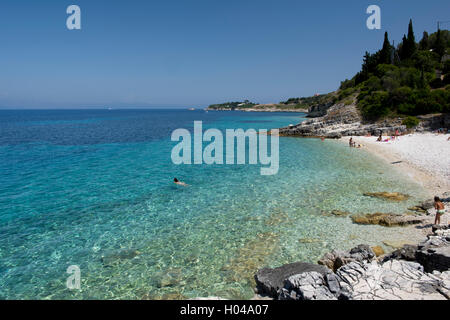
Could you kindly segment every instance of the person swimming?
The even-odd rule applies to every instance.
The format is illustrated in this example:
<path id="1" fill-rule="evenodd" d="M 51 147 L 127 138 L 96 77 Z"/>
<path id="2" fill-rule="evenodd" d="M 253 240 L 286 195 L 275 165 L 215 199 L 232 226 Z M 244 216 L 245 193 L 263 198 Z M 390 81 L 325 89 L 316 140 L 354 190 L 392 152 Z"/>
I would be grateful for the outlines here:
<path id="1" fill-rule="evenodd" d="M 173 178 L 175 179 L 173 180 L 175 184 L 182 186 L 187 186 L 189 185 L 185 183 L 181 181 L 180 182 L 177 178 Z"/>
<path id="2" fill-rule="evenodd" d="M 352 140 L 354 139 L 351 137 L 349 141 L 349 146 L 352 147 L 356 147 L 356 142 Z"/>
<path id="3" fill-rule="evenodd" d="M 440 218 L 445 212 L 445 207 L 439 197 L 435 196 L 434 199 L 434 206 L 436 210 L 436 213 L 435 224 L 440 224 Z"/>

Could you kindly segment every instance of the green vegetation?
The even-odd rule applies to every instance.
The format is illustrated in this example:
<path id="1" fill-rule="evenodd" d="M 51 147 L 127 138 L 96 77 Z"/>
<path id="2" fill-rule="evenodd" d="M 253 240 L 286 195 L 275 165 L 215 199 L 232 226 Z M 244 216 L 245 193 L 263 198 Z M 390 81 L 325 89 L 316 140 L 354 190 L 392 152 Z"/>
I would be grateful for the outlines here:
<path id="1" fill-rule="evenodd" d="M 324 106 L 339 103 L 348 105 L 356 103 L 365 120 L 374 121 L 384 117 L 407 116 L 405 124 L 414 127 L 417 119 L 413 116 L 431 113 L 450 113 L 450 30 L 440 30 L 430 35 L 425 31 L 417 44 L 412 22 L 410 19 L 407 35 L 403 36 L 402 42 L 396 47 L 391 46 L 387 31 L 385 34 L 382 48 L 374 54 L 366 52 L 363 59 L 362 69 L 353 78 L 342 81 L 338 91 L 327 94 L 317 95 L 310 97 L 292 98 L 274 105 L 260 105 L 259 108 L 300 109 L 313 109 L 317 106 Z M 242 102 L 232 102 L 210 105 L 210 109 L 238 109 L 255 107 L 255 104 L 246 100 Z"/>
<path id="2" fill-rule="evenodd" d="M 416 44 L 412 21 L 409 22 L 408 34 L 403 36 L 403 41 L 395 48 L 390 44 L 387 31 L 385 34 L 383 46 L 379 51 L 373 54 L 366 52 L 363 61 L 362 70 L 351 79 L 343 81 L 337 93 L 339 102 L 348 103 L 348 96 L 357 96 L 357 104 L 365 120 L 376 120 L 380 118 L 399 115 L 406 115 L 413 116 L 423 114 L 450 111 L 450 92 L 448 88 L 450 81 L 450 60 L 448 56 L 450 52 L 450 30 L 441 30 L 431 35 L 424 31 L 421 42 Z M 412 126 L 417 125 L 413 117 L 407 117 L 407 124 Z"/>
<path id="3" fill-rule="evenodd" d="M 213 109 L 229 109 L 233 110 L 237 108 L 250 108 L 256 105 L 256 103 L 253 103 L 247 100 L 242 101 L 244 102 L 228 102 L 220 104 L 213 104 L 208 107 L 208 108 Z"/>
<path id="4" fill-rule="evenodd" d="M 285 101 L 280 102 L 279 106 L 280 105 L 287 105 L 291 108 L 296 108 L 307 109 L 316 105 L 326 104 L 329 103 L 334 103 L 336 100 L 336 96 L 332 93 L 328 93 L 330 94 L 325 94 L 317 95 L 309 97 L 291 98 Z"/>
<path id="5" fill-rule="evenodd" d="M 416 127 L 419 123 L 420 122 L 419 119 L 413 116 L 407 116 L 402 122 L 403 125 L 406 125 L 407 128 L 412 128 Z"/>

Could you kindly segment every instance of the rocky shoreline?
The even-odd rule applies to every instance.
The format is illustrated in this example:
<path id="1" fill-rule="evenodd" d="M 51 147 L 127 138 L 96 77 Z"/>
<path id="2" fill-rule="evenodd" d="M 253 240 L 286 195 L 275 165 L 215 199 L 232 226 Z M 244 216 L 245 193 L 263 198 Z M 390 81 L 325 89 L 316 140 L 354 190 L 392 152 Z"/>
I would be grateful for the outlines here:
<path id="1" fill-rule="evenodd" d="M 372 247 L 362 244 L 348 251 L 341 251 L 335 250 L 326 254 L 315 264 L 300 262 L 293 263 L 274 268 L 265 268 L 258 270 L 255 276 L 257 296 L 280 300 L 417 300 L 421 299 L 442 300 L 450 299 L 450 225 L 433 225 L 429 222 L 434 218 L 432 199 L 409 209 L 413 213 L 405 215 L 397 215 L 397 222 L 406 221 L 408 223 L 384 224 L 379 221 L 371 221 L 384 226 L 416 224 L 418 228 L 431 230 L 425 240 L 415 246 L 407 244 L 389 254 L 385 254 L 380 247 Z M 446 193 L 441 197 L 447 209 L 450 204 L 450 193 Z"/>
<path id="2" fill-rule="evenodd" d="M 325 106 L 323 110 L 309 110 L 308 117 L 312 118 L 296 125 L 280 128 L 279 132 L 281 136 L 314 137 L 321 137 L 337 139 L 343 136 L 356 136 L 377 135 L 381 132 L 385 135 L 393 135 L 397 131 L 401 134 L 413 131 L 402 124 L 403 118 L 386 119 L 376 122 L 369 123 L 363 120 L 355 104 L 346 105 L 341 103 L 329 106 Z M 420 124 L 413 130 L 419 132 L 431 131 L 441 128 L 450 128 L 450 114 L 432 114 L 434 115 L 419 116 Z"/>

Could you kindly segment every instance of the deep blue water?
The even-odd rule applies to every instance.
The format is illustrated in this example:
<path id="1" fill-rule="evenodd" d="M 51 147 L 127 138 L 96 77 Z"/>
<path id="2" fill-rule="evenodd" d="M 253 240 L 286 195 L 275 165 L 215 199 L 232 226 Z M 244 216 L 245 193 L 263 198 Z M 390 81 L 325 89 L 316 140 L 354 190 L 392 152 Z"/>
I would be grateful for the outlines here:
<path id="1" fill-rule="evenodd" d="M 314 261 L 325 252 L 337 248 L 348 248 L 359 243 L 380 244 L 383 239 L 405 236 L 405 229 L 355 225 L 347 218 L 331 217 L 326 213 L 334 209 L 348 210 L 355 213 L 380 211 L 401 212 L 423 194 L 419 186 L 401 176 L 363 150 L 351 149 L 339 142 L 313 139 L 280 138 L 280 169 L 276 176 L 260 176 L 260 165 L 175 165 L 170 161 L 171 149 L 177 143 L 169 141 L 172 131 L 178 128 L 192 129 L 194 120 L 202 120 L 204 128 L 276 128 L 301 121 L 303 114 L 277 113 L 211 112 L 180 110 L 2 110 L 0 114 L 0 299 L 139 299 L 143 298 L 162 299 L 203 296 L 221 296 L 229 298 L 250 298 L 252 294 L 252 277 L 257 268 L 301 260 Z M 412 195 L 411 200 L 401 205 L 361 196 L 364 191 L 402 191 Z M 67 269 L 68 265 L 79 265 L 81 270 L 81 291 L 72 291 L 66 288 Z M 191 185 L 186 188 L 178 187 L 171 182 L 175 176 Z"/>

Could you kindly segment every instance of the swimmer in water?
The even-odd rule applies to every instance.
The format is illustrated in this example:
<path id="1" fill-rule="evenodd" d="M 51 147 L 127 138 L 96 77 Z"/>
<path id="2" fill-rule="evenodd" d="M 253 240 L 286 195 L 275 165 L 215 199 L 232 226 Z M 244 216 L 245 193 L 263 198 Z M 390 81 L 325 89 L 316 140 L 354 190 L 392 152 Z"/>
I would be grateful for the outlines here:
<path id="1" fill-rule="evenodd" d="M 175 184 L 182 186 L 187 186 L 189 185 L 185 183 L 181 181 L 180 182 L 177 178 L 173 178 L 175 179 L 173 180 Z"/>

